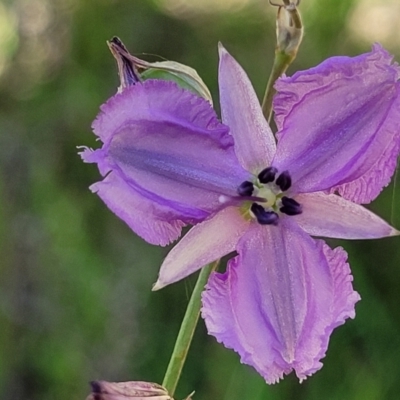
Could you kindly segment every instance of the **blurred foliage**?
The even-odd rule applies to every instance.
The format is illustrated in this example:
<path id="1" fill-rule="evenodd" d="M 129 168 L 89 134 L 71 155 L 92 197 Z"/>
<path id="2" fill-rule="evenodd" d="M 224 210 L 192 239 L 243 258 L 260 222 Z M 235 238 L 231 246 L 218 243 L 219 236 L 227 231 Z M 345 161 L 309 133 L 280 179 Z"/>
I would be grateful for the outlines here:
<path id="1" fill-rule="evenodd" d="M 100 178 L 95 166 L 83 164 L 77 155 L 76 145 L 97 146 L 90 127 L 101 103 L 115 93 L 118 82 L 114 61 L 104 42 L 117 34 L 133 53 L 153 61 L 165 59 L 175 60 L 194 67 L 209 86 L 217 105 L 217 42 L 221 41 L 246 69 L 261 97 L 266 83 L 275 45 L 274 10 L 266 0 L 231 1 L 213 1 L 201 10 L 201 1 L 152 0 L 3 0 L 0 4 L 0 205 L 1 260 L 0 300 L 0 397 L 9 400 L 83 400 L 89 391 L 88 381 L 96 379 L 117 380 L 144 380 L 161 382 L 193 284 L 193 277 L 156 293 L 150 291 L 162 259 L 168 249 L 147 245 L 117 219 L 87 187 Z M 199 324 L 178 391 L 178 399 L 196 389 L 195 400 L 218 399 L 224 400 L 339 399 L 369 400 L 398 399 L 400 390 L 400 259 L 398 238 L 368 242 L 344 242 L 353 269 L 356 287 L 363 299 L 357 306 L 357 318 L 334 331 L 322 370 L 300 385 L 292 374 L 277 385 L 269 386 L 250 368 L 240 364 L 237 355 L 207 336 L 203 322 Z M 369 49 L 372 41 L 355 35 L 354 21 L 364 21 L 356 12 L 362 0 L 303 0 L 301 8 L 307 33 L 298 57 L 288 73 L 313 66 L 328 56 L 339 54 L 354 55 Z M 391 185 L 371 207 L 376 212 L 400 226 L 398 187 L 394 197 Z M 400 53 L 388 36 L 385 45 L 400 59 Z M 371 1 L 367 4 L 384 5 L 386 1 Z"/>

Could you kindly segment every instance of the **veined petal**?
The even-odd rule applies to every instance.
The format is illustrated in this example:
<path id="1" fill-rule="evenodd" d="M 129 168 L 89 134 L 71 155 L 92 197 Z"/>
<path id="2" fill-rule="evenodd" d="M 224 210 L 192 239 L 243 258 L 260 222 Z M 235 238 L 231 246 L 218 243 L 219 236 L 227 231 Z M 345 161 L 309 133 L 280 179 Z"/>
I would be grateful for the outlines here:
<path id="1" fill-rule="evenodd" d="M 276 147 L 275 140 L 271 130 L 262 113 L 259 101 L 248 77 L 242 68 L 230 54 L 226 50 L 221 44 L 219 48 L 220 57 L 219 78 L 220 102 L 223 122 L 228 125 L 235 142 L 235 152 L 242 166 L 247 170 L 255 174 L 270 164 L 274 155 Z"/>
<path id="2" fill-rule="evenodd" d="M 373 167 L 363 175 L 353 181 L 336 186 L 331 189 L 332 193 L 337 192 L 345 198 L 360 204 L 366 204 L 372 201 L 379 195 L 383 188 L 389 184 L 397 165 L 397 161 L 400 151 L 400 139 L 398 133 L 399 129 L 400 111 L 400 97 L 394 102 L 390 116 L 385 123 L 385 127 L 381 127 L 389 133 L 393 133 L 393 137 L 388 142 L 384 151 Z M 398 88 L 398 93 L 400 93 Z"/>
<path id="3" fill-rule="evenodd" d="M 296 199 L 302 206 L 302 214 L 296 216 L 296 221 L 309 235 L 347 239 L 371 239 L 399 235 L 400 232 L 388 224 L 382 219 L 370 211 L 360 205 L 351 202 L 337 195 L 328 195 L 322 192 L 299 194 Z"/>
<path id="4" fill-rule="evenodd" d="M 237 245 L 238 256 L 229 262 L 228 268 L 225 274 L 214 273 L 210 278 L 203 296 L 202 314 L 205 320 L 209 333 L 213 335 L 228 348 L 232 348 L 240 354 L 242 362 L 253 366 L 265 379 L 268 383 L 274 383 L 293 370 L 301 381 L 322 367 L 320 359 L 324 357 L 332 330 L 349 318 L 354 318 L 354 304 L 359 300 L 359 296 L 352 288 L 352 279 L 346 259 L 346 253 L 340 248 L 332 250 L 321 241 L 315 241 L 297 226 L 294 222 L 288 219 L 282 219 L 279 226 L 260 227 L 254 223 Z"/>
<path id="5" fill-rule="evenodd" d="M 168 244 L 180 236 L 181 230 L 189 221 L 185 223 L 174 210 L 162 205 L 149 200 L 130 187 L 118 174 L 111 172 L 105 179 L 92 185 L 90 189 L 97 194 L 114 213 L 126 223 L 135 232 L 149 243 L 163 246 Z"/>
<path id="6" fill-rule="evenodd" d="M 175 83 L 150 80 L 125 89 L 102 106 L 102 111 L 93 124 L 94 131 L 105 143 L 102 150 L 107 164 L 134 188 L 147 198 L 174 208 L 185 217 L 202 218 L 222 207 L 220 199 L 221 195 L 233 197 L 237 195 L 237 186 L 249 177 L 249 173 L 243 170 L 235 156 L 232 139 L 228 132 L 228 128 L 220 123 L 208 102 L 186 90 L 180 89 Z"/>
<path id="7" fill-rule="evenodd" d="M 244 219 L 236 207 L 227 207 L 211 218 L 193 227 L 171 251 L 167 256 L 161 267 L 158 280 L 152 290 L 157 290 L 167 285 L 184 278 L 190 274 L 210 263 L 233 251 L 237 243 L 240 238 L 248 228 L 250 223 Z"/>
<path id="8" fill-rule="evenodd" d="M 334 57 L 309 70 L 296 73 L 293 77 L 281 79 L 276 85 L 278 93 L 274 103 L 276 118 L 279 128 L 277 154 L 272 164 L 280 170 L 289 170 L 293 181 L 293 191 L 310 192 L 330 189 L 339 186 L 338 190 L 348 199 L 359 202 L 366 202 L 374 198 L 389 181 L 393 173 L 400 148 L 400 129 L 398 123 L 400 115 L 399 69 L 397 65 L 391 65 L 391 56 L 377 44 L 371 52 L 354 58 L 342 57 Z"/>

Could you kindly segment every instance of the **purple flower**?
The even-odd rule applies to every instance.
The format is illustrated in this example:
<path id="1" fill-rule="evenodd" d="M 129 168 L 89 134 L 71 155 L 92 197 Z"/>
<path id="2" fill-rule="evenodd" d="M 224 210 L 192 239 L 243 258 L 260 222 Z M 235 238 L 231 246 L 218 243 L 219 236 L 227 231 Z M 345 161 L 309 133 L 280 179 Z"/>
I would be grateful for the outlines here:
<path id="1" fill-rule="evenodd" d="M 359 204 L 372 201 L 390 181 L 400 149 L 398 80 L 399 68 L 391 64 L 391 57 L 378 45 L 370 53 L 353 58 L 339 57 L 329 59 L 317 67 L 278 81 L 274 107 L 278 129 L 276 144 L 272 133 L 262 114 L 256 95 L 246 74 L 233 58 L 221 46 L 219 80 L 223 125 L 218 121 L 208 102 L 168 82 L 150 81 L 136 84 L 110 99 L 102 108 L 102 112 L 94 123 L 94 130 L 103 143 L 103 148 L 93 151 L 86 149 L 82 154 L 85 161 L 97 163 L 105 179 L 91 187 L 119 217 L 126 221 L 133 230 L 151 243 L 165 244 L 179 236 L 182 225 L 196 224 L 169 254 L 162 265 L 155 290 L 181 279 L 208 263 L 236 250 L 238 255 L 229 261 L 226 273 L 213 273 L 203 295 L 203 315 L 209 332 L 225 345 L 239 353 L 243 363 L 250 364 L 271 384 L 293 370 L 301 380 L 321 368 L 331 331 L 354 314 L 354 306 L 360 296 L 354 291 L 346 254 L 342 248 L 331 249 L 321 240 L 315 240 L 309 235 L 352 239 L 375 238 L 396 235 L 400 233 Z"/>

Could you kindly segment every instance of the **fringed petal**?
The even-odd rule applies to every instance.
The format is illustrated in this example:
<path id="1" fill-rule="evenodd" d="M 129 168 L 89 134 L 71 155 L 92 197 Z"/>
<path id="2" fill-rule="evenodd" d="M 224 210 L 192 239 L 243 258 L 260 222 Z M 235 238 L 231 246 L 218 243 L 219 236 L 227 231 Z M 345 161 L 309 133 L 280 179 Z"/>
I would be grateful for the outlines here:
<path id="1" fill-rule="evenodd" d="M 277 123 L 279 127 L 277 153 L 272 165 L 281 170 L 288 170 L 293 180 L 293 192 L 311 192 L 331 189 L 339 191 L 345 198 L 360 203 L 368 202 L 377 196 L 383 187 L 387 185 L 394 171 L 400 148 L 400 129 L 398 123 L 400 116 L 400 108 L 399 67 L 391 64 L 392 57 L 377 44 L 371 52 L 354 58 L 336 57 L 327 60 L 315 68 L 296 73 L 291 77 L 282 79 L 276 84 L 277 94 L 274 104 Z"/>
<path id="2" fill-rule="evenodd" d="M 288 219 L 282 219 L 279 226 L 261 227 L 255 224 L 248 230 L 237 246 L 238 256 L 229 262 L 228 268 L 225 274 L 214 273 L 210 278 L 203 296 L 202 316 L 205 320 L 208 331 L 227 347 L 239 353 L 242 362 L 253 366 L 264 378 L 268 383 L 274 383 L 293 370 L 301 381 L 322 367 L 320 359 L 324 357 L 332 330 L 349 318 L 355 317 L 354 304 L 359 300 L 359 296 L 352 288 L 352 278 L 346 259 L 346 253 L 340 248 L 332 250 L 321 241 L 315 241 Z"/>
<path id="3" fill-rule="evenodd" d="M 227 202 L 237 196 L 237 187 L 251 175 L 242 169 L 235 155 L 232 138 L 228 132 L 228 128 L 220 123 L 208 102 L 188 91 L 179 88 L 175 83 L 155 80 L 150 80 L 127 88 L 121 93 L 113 97 L 102 107 L 102 111 L 93 124 L 94 131 L 104 143 L 103 148 L 95 152 L 96 158 L 84 156 L 86 161 L 97 162 L 102 173 L 105 165 L 144 197 L 170 208 L 174 208 L 184 218 L 191 218 L 195 221 L 199 221 L 227 205 Z"/>
<path id="4" fill-rule="evenodd" d="M 394 103 L 389 117 L 381 129 L 386 131 L 388 135 L 386 147 L 381 156 L 370 170 L 353 181 L 333 187 L 330 191 L 332 193 L 337 192 L 342 196 L 347 199 L 360 204 L 367 204 L 374 200 L 380 193 L 384 187 L 388 186 L 397 166 L 397 162 L 400 151 L 399 125 L 400 117 L 400 96 Z M 400 93 L 398 88 L 398 93 Z"/>
<path id="5" fill-rule="evenodd" d="M 103 180 L 92 185 L 90 189 L 100 197 L 108 207 L 112 211 L 120 218 L 135 232 L 146 241 L 152 244 L 165 246 L 176 239 L 180 236 L 182 227 L 191 221 L 184 222 L 176 212 L 164 205 L 149 200 L 130 187 L 118 174 L 111 172 Z"/>

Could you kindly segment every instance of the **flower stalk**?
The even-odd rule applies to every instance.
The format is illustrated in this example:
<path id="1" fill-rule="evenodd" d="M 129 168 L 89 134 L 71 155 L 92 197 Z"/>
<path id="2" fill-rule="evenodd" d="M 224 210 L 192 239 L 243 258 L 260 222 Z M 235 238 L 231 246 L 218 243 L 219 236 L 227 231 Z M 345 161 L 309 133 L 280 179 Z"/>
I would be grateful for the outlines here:
<path id="1" fill-rule="evenodd" d="M 200 314 L 201 302 L 201 295 L 211 273 L 218 267 L 219 261 L 217 261 L 206 266 L 201 270 L 197 281 L 193 291 L 183 320 L 178 335 L 173 352 L 171 356 L 163 382 L 162 386 L 166 388 L 170 396 L 173 397 L 183 368 Z"/>
<path id="2" fill-rule="evenodd" d="M 303 37 L 303 27 L 301 17 L 297 7 L 301 1 L 293 2 L 289 0 L 283 0 L 284 5 L 275 4 L 270 0 L 270 4 L 278 7 L 276 26 L 277 43 L 274 61 L 267 85 L 262 105 L 263 114 L 268 122 L 271 122 L 272 112 L 272 107 L 273 97 L 275 93 L 274 86 L 276 80 L 284 73 L 295 58 Z"/>

